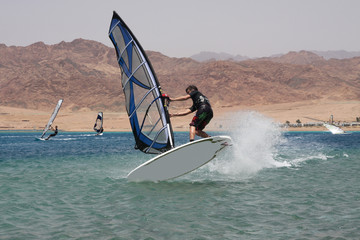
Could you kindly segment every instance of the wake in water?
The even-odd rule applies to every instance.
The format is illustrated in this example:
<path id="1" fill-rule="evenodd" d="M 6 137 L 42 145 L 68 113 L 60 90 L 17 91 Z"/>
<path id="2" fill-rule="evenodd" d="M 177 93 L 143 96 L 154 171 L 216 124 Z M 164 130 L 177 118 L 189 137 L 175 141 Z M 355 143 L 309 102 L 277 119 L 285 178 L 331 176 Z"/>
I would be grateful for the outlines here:
<path id="1" fill-rule="evenodd" d="M 277 153 L 276 145 L 280 144 L 283 139 L 280 127 L 269 118 L 266 117 L 257 112 L 251 111 L 242 111 L 231 115 L 226 125 L 232 127 L 229 131 L 233 141 L 233 145 L 230 151 L 227 151 L 215 161 L 209 163 L 208 166 L 211 171 L 216 171 L 222 174 L 247 176 L 255 173 L 264 168 L 289 166 L 289 163 L 276 161 L 275 157 Z"/>

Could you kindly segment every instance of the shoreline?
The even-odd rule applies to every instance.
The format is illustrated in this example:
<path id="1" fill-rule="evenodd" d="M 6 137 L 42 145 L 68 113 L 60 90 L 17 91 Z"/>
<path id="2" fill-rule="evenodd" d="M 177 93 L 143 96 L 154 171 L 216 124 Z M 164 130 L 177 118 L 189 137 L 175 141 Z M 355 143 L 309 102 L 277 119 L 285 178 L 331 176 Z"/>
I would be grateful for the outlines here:
<path id="1" fill-rule="evenodd" d="M 335 122 L 355 122 L 356 118 L 360 116 L 360 101 L 346 101 L 341 102 L 337 101 L 321 100 L 318 101 L 308 101 L 265 105 L 222 107 L 214 107 L 214 117 L 206 128 L 207 131 L 233 131 L 232 127 L 239 117 L 239 114 L 246 112 L 254 112 L 259 114 L 273 122 L 279 124 L 283 124 L 287 121 L 293 124 L 299 119 L 303 123 L 315 122 L 309 118 L 319 119 L 327 122 L 332 114 Z M 0 130 L 15 131 L 42 131 L 48 121 L 52 111 L 37 110 L 0 106 Z M 70 132 L 92 132 L 93 128 L 98 112 L 84 109 L 74 112 L 66 108 L 62 108 L 54 122 L 53 126 L 58 125 L 59 131 Z M 121 112 L 110 112 L 104 111 L 104 128 L 105 132 L 131 132 L 130 124 L 125 109 Z M 193 115 L 171 118 L 172 127 L 174 132 L 183 131 L 187 132 L 189 128 L 189 123 Z M 285 131 L 320 131 L 327 132 L 328 130 L 322 126 L 305 126 L 301 127 L 288 127 L 282 129 Z M 360 126 L 340 126 L 345 131 L 360 131 Z M 180 111 L 178 109 L 170 109 L 170 112 Z"/>
<path id="2" fill-rule="evenodd" d="M 296 129 L 298 130 L 290 129 L 281 129 L 282 132 L 290 132 L 294 133 L 299 132 L 305 133 L 318 132 L 329 133 L 331 132 L 325 129 L 315 129 L 317 130 L 311 129 Z M 19 129 L 0 129 L 0 133 L 7 132 L 22 132 L 37 133 L 41 134 L 43 130 L 37 130 Z M 59 130 L 59 133 L 86 133 L 91 134 L 96 132 L 93 131 L 81 131 L 73 130 L 69 131 L 65 130 Z M 346 132 L 344 133 L 351 132 L 360 132 L 360 128 L 356 128 L 346 129 L 342 129 Z M 127 131 L 118 131 L 114 130 L 116 131 L 110 131 L 104 132 L 104 134 L 109 133 L 132 133 L 132 131 L 131 130 Z M 222 132 L 224 131 L 216 130 L 210 130 L 207 132 Z M 182 132 L 186 133 L 189 131 L 175 131 L 173 132 L 178 133 Z"/>

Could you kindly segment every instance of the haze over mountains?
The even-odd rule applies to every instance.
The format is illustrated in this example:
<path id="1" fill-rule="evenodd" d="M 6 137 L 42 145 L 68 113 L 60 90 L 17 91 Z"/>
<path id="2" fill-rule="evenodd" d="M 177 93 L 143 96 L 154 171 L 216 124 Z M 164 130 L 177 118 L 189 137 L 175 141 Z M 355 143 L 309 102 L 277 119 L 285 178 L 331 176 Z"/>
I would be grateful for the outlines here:
<path id="1" fill-rule="evenodd" d="M 171 96 L 177 96 L 184 95 L 186 86 L 190 84 L 194 84 L 209 97 L 213 107 L 230 107 L 228 106 L 281 103 L 308 100 L 328 99 L 340 101 L 360 100 L 360 57 L 340 59 L 331 59 L 323 54 L 305 51 L 291 52 L 281 56 L 253 59 L 210 61 L 202 62 L 189 58 L 170 58 L 158 52 L 147 51 L 148 56 L 154 68 L 163 90 Z M 0 43 L 0 105 L 23 108 L 45 110 L 53 108 L 59 98 L 64 98 L 63 107 L 73 111 L 84 110 L 99 110 L 124 111 L 124 98 L 120 81 L 120 72 L 116 59 L 115 50 L 96 41 L 77 39 L 71 42 L 63 42 L 53 45 L 49 45 L 39 42 L 26 47 L 7 46 Z"/>
<path id="2" fill-rule="evenodd" d="M 251 59 L 250 57 L 238 55 L 233 55 L 226 53 L 218 53 L 206 51 L 204 51 L 189 57 L 197 61 L 202 62 L 220 60 L 226 60 L 241 61 Z M 311 50 L 313 51 L 308 51 L 314 53 L 319 56 L 320 56 L 327 60 L 332 58 L 337 59 L 344 59 L 348 58 L 359 57 L 360 55 L 360 51 L 350 52 L 342 50 L 336 51 L 319 51 Z M 275 54 L 277 55 L 270 56 L 270 58 L 275 57 L 279 57 L 285 54 Z"/>

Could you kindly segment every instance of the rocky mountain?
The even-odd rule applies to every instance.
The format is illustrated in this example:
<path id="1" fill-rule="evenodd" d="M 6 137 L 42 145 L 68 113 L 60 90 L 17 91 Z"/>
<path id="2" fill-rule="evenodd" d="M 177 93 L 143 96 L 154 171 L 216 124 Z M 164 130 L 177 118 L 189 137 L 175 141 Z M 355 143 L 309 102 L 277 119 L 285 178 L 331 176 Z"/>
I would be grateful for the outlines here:
<path id="1" fill-rule="evenodd" d="M 0 104 L 2 105 L 35 109 L 42 109 L 53 108 L 54 103 L 60 98 L 64 98 L 64 105 L 75 110 L 88 107 L 91 108 L 121 109 L 119 106 L 123 100 L 121 87 L 118 80 L 120 72 L 117 67 L 116 58 L 114 50 L 100 43 L 81 39 L 77 39 L 70 43 L 62 42 L 58 44 L 49 46 L 41 42 L 36 43 L 26 47 L 7 47 L 4 45 L 0 45 Z"/>
<path id="2" fill-rule="evenodd" d="M 277 57 L 263 58 L 257 60 L 267 60 L 275 62 L 282 63 L 287 64 L 285 63 L 300 65 L 306 65 L 313 64 L 317 62 L 320 62 L 326 59 L 323 58 L 314 53 L 306 51 L 303 51 L 297 52 L 292 51 L 288 53 Z"/>
<path id="3" fill-rule="evenodd" d="M 344 59 L 349 58 L 360 57 L 360 51 L 350 52 L 342 50 L 336 51 L 316 51 L 314 50 L 310 52 L 312 52 L 318 55 L 319 56 L 321 56 L 328 60 L 329 59 Z"/>
<path id="4" fill-rule="evenodd" d="M 252 58 L 250 58 L 246 56 L 238 55 L 234 55 L 226 53 L 220 53 L 204 51 L 189 57 L 197 61 L 201 62 L 214 61 L 222 60 L 239 61 L 248 60 Z M 332 59 L 344 59 L 356 57 L 360 57 L 360 51 L 356 51 L 350 52 L 342 50 L 336 51 L 318 51 L 313 50 L 309 51 L 301 51 L 298 53 L 304 52 L 315 54 L 319 57 L 322 57 L 327 60 Z M 287 54 L 276 54 L 271 56 L 266 58 L 270 59 L 283 56 L 284 55 L 289 55 Z M 289 53 L 296 54 L 297 54 L 297 52 L 291 52 Z M 257 58 L 253 58 L 251 59 L 255 59 Z"/>
<path id="5" fill-rule="evenodd" d="M 297 53 L 291 52 L 283 56 L 279 57 L 240 61 L 221 61 L 199 62 L 189 58 L 170 58 L 158 52 L 147 51 L 148 56 L 155 70 L 162 87 L 170 96 L 177 96 L 184 95 L 186 86 L 190 84 L 194 84 L 209 97 L 213 107 L 227 107 L 237 105 L 270 104 L 325 98 L 342 101 L 349 100 L 360 100 L 360 58 L 356 58 L 339 60 L 335 59 L 327 60 L 314 54 L 305 51 Z M 7 46 L 0 43 L 0 105 L 33 109 L 52 109 L 60 97 L 64 99 L 63 107 L 74 111 L 90 109 L 96 111 L 101 110 L 124 111 L 124 100 L 120 80 L 120 73 L 116 60 L 115 50 L 98 42 L 80 39 L 69 42 L 63 42 L 53 45 L 49 45 L 39 42 L 26 47 Z"/>
<path id="6" fill-rule="evenodd" d="M 238 55 L 233 55 L 226 53 L 218 53 L 212 52 L 204 51 L 197 54 L 191 56 L 190 58 L 200 62 L 214 61 L 221 60 L 227 60 L 232 61 L 230 60 L 237 61 L 241 61 L 250 59 L 249 57 Z"/>

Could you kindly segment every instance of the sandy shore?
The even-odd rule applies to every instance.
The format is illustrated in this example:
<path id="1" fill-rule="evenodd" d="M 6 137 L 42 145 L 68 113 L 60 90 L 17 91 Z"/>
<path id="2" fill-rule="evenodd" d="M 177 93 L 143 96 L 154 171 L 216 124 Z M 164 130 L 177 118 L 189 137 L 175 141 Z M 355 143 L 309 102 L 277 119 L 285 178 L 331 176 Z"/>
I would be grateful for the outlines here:
<path id="1" fill-rule="evenodd" d="M 236 112 L 251 111 L 257 112 L 277 123 L 284 123 L 287 121 L 294 124 L 298 118 L 302 123 L 315 122 L 306 117 L 328 121 L 330 116 L 333 115 L 335 121 L 346 122 L 354 122 L 356 117 L 360 117 L 360 101 L 322 101 L 309 101 L 267 105 L 226 107 L 214 109 L 215 116 L 206 129 L 210 131 L 218 131 L 231 129 L 231 121 L 236 121 Z M 0 106 L 0 130 L 42 130 L 46 124 L 52 112 L 53 111 L 41 111 Z M 65 109 L 61 109 L 54 123 L 59 126 L 60 131 L 91 131 L 98 113 L 84 109 L 83 111 L 72 112 Z M 104 127 L 105 131 L 131 131 L 128 118 L 125 112 L 108 112 L 104 111 Z M 174 131 L 187 131 L 189 123 L 191 119 L 191 115 L 187 116 L 172 118 L 172 123 Z M 295 131 L 327 131 L 324 127 L 304 127 L 300 128 L 289 128 L 286 130 Z M 360 131 L 360 127 L 344 127 L 344 131 Z M 170 110 L 175 112 L 179 109 L 172 109 Z"/>

